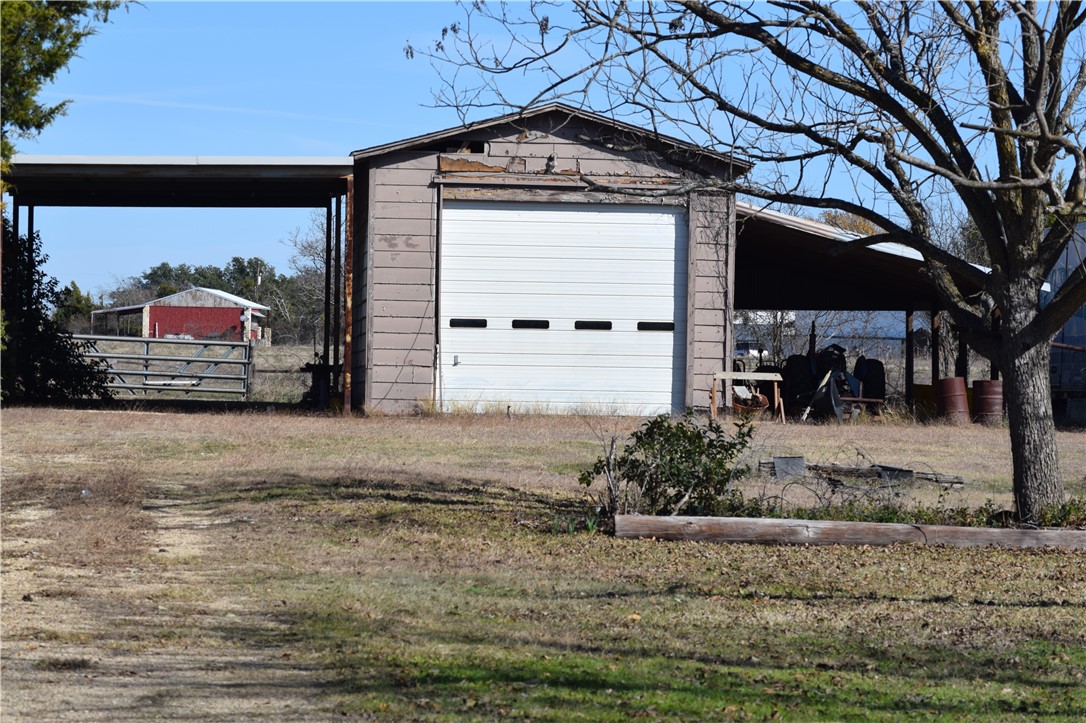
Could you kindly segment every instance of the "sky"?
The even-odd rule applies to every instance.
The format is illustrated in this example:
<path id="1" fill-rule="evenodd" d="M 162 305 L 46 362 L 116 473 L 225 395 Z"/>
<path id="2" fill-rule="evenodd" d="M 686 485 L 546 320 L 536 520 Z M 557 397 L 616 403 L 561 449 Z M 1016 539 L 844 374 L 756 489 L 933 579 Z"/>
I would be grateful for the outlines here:
<path id="1" fill-rule="evenodd" d="M 68 113 L 43 130 L 36 140 L 17 140 L 17 152 L 30 155 L 347 156 L 352 151 L 458 125 L 454 111 L 432 107 L 432 90 L 439 85 L 438 75 L 425 58 L 405 59 L 404 45 L 428 46 L 459 13 L 452 2 L 144 2 L 114 15 L 98 34 L 86 40 L 78 56 L 40 96 L 45 103 L 71 99 Z M 224 266 L 232 256 L 259 256 L 287 274 L 292 251 L 283 241 L 295 230 L 310 227 L 309 209 L 115 209 L 37 207 L 34 216 L 48 259 L 45 270 L 65 287 L 71 280 L 96 297 L 161 262 Z"/>

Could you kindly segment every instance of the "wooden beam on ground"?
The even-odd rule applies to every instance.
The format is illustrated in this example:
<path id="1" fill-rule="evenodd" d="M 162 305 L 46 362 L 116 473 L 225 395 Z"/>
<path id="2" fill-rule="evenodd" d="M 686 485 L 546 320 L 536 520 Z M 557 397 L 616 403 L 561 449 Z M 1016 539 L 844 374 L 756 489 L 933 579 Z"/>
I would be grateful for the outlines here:
<path id="1" fill-rule="evenodd" d="M 974 528 L 950 526 L 755 518 L 616 515 L 615 520 L 615 536 L 624 539 L 650 538 L 674 540 L 768 544 L 849 545 L 883 546 L 899 543 L 964 547 L 992 546 L 1010 548 L 1052 548 L 1086 550 L 1086 530 L 1042 530 L 995 528 Z"/>

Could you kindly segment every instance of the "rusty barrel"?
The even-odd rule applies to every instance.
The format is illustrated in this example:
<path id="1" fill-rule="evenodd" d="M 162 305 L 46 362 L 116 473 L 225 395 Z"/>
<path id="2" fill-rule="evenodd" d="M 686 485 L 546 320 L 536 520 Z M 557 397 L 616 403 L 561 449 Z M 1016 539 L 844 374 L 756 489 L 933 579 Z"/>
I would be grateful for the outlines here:
<path id="1" fill-rule="evenodd" d="M 944 418 L 950 422 L 960 424 L 970 422 L 966 385 L 964 377 L 951 377 L 937 380 L 935 387 L 935 392 L 937 416 Z"/>
<path id="2" fill-rule="evenodd" d="M 974 422 L 985 424 L 1000 424 L 1003 419 L 1003 380 L 976 380 L 973 385 Z"/>

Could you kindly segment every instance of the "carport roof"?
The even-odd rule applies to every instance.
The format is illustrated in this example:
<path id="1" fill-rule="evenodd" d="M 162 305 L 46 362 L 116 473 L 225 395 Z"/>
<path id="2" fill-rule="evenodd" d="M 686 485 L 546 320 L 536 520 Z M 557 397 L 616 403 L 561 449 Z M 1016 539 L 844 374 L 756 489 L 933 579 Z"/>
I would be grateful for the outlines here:
<path id="1" fill-rule="evenodd" d="M 350 157 L 114 156 L 54 156 L 16 155 L 5 177 L 10 193 L 18 204 L 28 206 L 155 207 L 252 207 L 257 208 L 324 207 L 329 198 L 346 193 L 347 179 L 354 169 Z"/>
<path id="2" fill-rule="evenodd" d="M 932 310 L 940 307 L 936 289 L 924 272 L 924 259 L 919 252 L 899 244 L 881 243 L 867 247 L 857 243 L 861 237 L 828 225 L 767 210 L 745 203 L 737 203 L 737 231 L 735 308 L 753 310 L 825 309 L 830 310 Z M 958 279 L 966 294 L 981 291 Z"/>
<path id="3" fill-rule="evenodd" d="M 27 206 L 201 207 L 324 207 L 330 198 L 345 193 L 354 164 L 351 157 L 69 156 L 17 156 L 5 177 L 16 203 Z M 929 310 L 940 306 L 935 289 L 923 273 L 923 258 L 914 250 L 895 244 L 847 247 L 859 237 L 827 225 L 738 202 L 735 305 L 737 309 Z M 404 149 L 451 135 L 461 127 L 355 153 L 356 157 Z M 487 126 L 519 116 L 490 120 Z M 564 105 L 545 109 L 569 112 Z"/>

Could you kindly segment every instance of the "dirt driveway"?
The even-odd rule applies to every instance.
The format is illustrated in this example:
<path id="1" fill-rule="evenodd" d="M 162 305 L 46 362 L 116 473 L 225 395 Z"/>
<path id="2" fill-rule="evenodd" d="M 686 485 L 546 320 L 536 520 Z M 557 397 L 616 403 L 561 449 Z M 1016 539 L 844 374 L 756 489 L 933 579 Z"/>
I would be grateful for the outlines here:
<path id="1" fill-rule="evenodd" d="M 257 545 L 251 521 L 198 510 L 178 500 L 186 491 L 174 485 L 162 485 L 134 520 L 114 498 L 99 503 L 97 490 L 65 489 L 72 502 L 52 509 L 34 503 L 5 512 L 3 559 L 3 720 L 234 719 L 312 719 L 333 713 L 322 692 L 320 667 L 299 659 L 290 646 L 289 621 L 277 618 L 276 601 L 261 596 L 245 558 L 230 554 L 240 536 Z"/>

